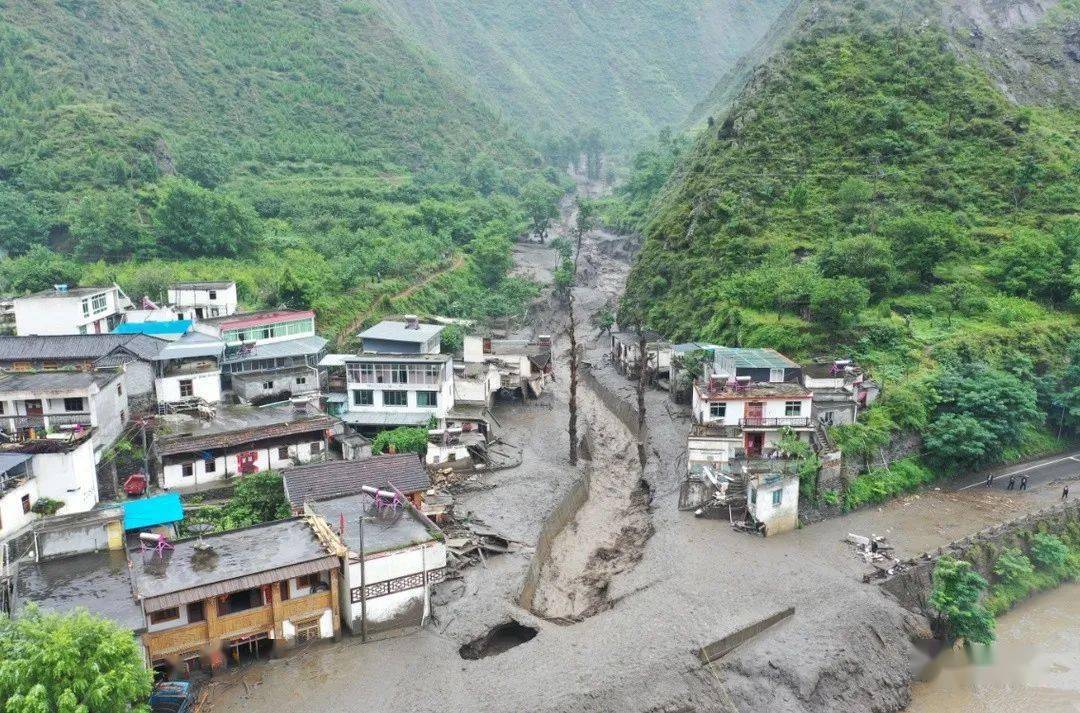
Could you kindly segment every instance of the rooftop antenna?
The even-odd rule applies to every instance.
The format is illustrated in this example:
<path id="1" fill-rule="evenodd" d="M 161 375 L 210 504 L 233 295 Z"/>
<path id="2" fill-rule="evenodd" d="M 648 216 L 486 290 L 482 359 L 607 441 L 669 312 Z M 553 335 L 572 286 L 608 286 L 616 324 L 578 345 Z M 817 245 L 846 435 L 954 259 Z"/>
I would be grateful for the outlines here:
<path id="1" fill-rule="evenodd" d="M 216 527 L 210 523 L 195 523 L 188 526 L 189 530 L 197 534 L 198 538 L 193 547 L 198 551 L 203 551 L 210 550 L 212 547 L 204 542 L 203 536 L 212 532 Z"/>

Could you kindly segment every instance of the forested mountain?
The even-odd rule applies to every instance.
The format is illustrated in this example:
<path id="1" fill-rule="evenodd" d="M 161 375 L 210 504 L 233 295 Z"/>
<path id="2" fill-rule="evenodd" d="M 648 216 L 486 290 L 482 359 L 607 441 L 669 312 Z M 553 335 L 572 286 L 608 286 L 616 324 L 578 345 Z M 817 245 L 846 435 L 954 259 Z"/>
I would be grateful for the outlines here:
<path id="1" fill-rule="evenodd" d="M 663 325 L 673 338 L 779 348 L 796 356 L 856 357 L 887 385 L 885 405 L 869 412 L 869 421 L 836 434 L 855 453 L 874 454 L 898 428 L 921 431 L 936 465 L 953 467 L 988 462 L 1046 442 L 1038 433 L 1037 404 L 1058 429 L 1080 413 L 1080 404 L 1063 404 L 1062 370 L 1069 341 L 1076 339 L 1080 298 L 1080 116 L 1067 82 L 1080 72 L 1080 57 L 1069 56 L 1067 42 L 1080 10 L 1074 2 L 1052 3 L 1015 31 L 1027 43 L 1010 49 L 1030 57 L 1024 72 L 990 74 L 968 43 L 975 30 L 946 23 L 940 3 L 876 3 L 858 1 L 804 3 L 774 58 L 758 68 L 728 113 L 720 113 L 679 159 L 677 141 L 653 150 L 637 171 L 653 179 L 631 181 L 623 194 L 622 220 L 635 221 L 625 206 L 649 206 L 637 223 L 646 236 L 620 315 L 622 323 Z M 653 174 L 664 163 L 674 167 L 662 189 Z M 1017 97 L 1040 98 L 1040 104 L 1018 104 Z M 1031 57 L 1048 57 L 1045 73 Z"/>
<path id="2" fill-rule="evenodd" d="M 550 140 L 572 133 L 599 132 L 607 144 L 627 148 L 664 126 L 683 124 L 690 109 L 706 95 L 721 74 L 750 49 L 790 0 L 631 0 L 515 2 L 504 0 L 378 0 L 403 31 L 461 75 L 470 78 L 486 97 L 518 123 Z"/>

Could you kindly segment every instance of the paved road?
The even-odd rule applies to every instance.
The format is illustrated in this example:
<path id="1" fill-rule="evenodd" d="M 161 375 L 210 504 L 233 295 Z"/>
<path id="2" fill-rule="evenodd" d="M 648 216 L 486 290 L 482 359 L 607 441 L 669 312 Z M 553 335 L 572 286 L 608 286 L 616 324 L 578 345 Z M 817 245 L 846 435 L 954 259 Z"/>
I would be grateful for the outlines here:
<path id="1" fill-rule="evenodd" d="M 993 471 L 994 477 L 992 489 L 1006 490 L 1010 475 L 1016 475 L 1018 488 L 1021 474 L 1029 478 L 1028 488 L 1062 479 L 1080 479 L 1080 450 L 1030 462 L 969 475 L 956 479 L 955 490 L 966 490 L 978 487 L 985 487 L 986 476 Z M 1080 498 L 1080 486 L 1071 494 Z"/>

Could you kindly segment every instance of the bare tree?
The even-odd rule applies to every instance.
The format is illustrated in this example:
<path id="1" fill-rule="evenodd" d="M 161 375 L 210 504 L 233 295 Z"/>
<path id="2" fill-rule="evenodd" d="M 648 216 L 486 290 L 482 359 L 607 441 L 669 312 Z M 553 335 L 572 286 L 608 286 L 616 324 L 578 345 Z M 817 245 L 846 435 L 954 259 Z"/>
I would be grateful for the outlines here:
<path id="1" fill-rule="evenodd" d="M 640 464 L 644 468 L 646 461 L 646 452 L 644 439 L 645 423 L 645 392 L 648 380 L 649 364 L 647 331 L 639 320 L 636 328 L 639 348 L 638 361 L 637 406 L 638 416 L 637 447 Z"/>
<path id="2" fill-rule="evenodd" d="M 568 432 L 569 440 L 569 459 L 572 466 L 578 463 L 578 406 L 577 402 L 579 357 L 579 349 L 576 333 L 577 327 L 576 322 L 574 288 L 577 279 L 579 258 L 584 234 L 592 228 L 592 207 L 578 201 L 577 210 L 577 219 L 574 227 L 575 241 L 575 250 L 573 260 L 573 277 L 570 288 L 568 301 L 569 309 L 569 322 L 570 360 L 569 367 L 570 373 L 568 406 L 569 410 Z"/>

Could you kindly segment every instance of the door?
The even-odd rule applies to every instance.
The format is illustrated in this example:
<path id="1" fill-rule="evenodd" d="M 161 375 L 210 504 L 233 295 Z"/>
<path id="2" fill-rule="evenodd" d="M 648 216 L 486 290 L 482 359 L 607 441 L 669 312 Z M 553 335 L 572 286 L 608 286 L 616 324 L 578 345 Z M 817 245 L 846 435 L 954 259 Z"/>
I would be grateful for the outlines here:
<path id="1" fill-rule="evenodd" d="M 43 410 L 42 401 L 37 399 L 33 399 L 31 400 L 26 400 L 25 402 L 26 416 L 43 416 Z"/>
<path id="2" fill-rule="evenodd" d="M 748 456 L 760 456 L 763 450 L 764 438 L 764 433 L 758 432 L 756 433 L 746 433 L 744 437 L 744 446 Z"/>
<path id="3" fill-rule="evenodd" d="M 745 417 L 746 421 L 746 425 L 754 426 L 758 426 L 762 425 L 764 406 L 764 402 L 748 402 L 746 405 L 746 412 Z"/>

